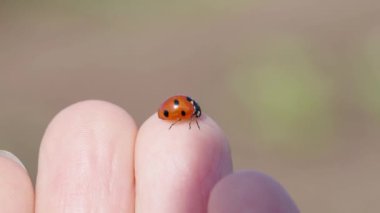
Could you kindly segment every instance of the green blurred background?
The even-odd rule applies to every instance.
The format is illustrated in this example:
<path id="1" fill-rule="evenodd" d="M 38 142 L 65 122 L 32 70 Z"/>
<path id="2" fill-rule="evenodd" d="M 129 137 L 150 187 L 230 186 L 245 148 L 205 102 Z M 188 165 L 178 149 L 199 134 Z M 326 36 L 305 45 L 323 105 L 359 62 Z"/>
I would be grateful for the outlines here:
<path id="1" fill-rule="evenodd" d="M 154 112 L 163 100 L 174 94 L 188 94 L 199 102 L 203 110 L 218 122 L 229 136 L 236 169 L 257 169 L 273 176 L 287 188 L 303 212 L 376 212 L 380 210 L 380 140 L 380 1 L 374 0 L 308 0 L 262 1 L 235 0 L 173 1 L 128 0 L 94 1 L 0 0 L 0 148 L 12 151 L 22 160 L 35 180 L 39 142 L 47 125 L 58 111 L 75 102 L 86 99 L 104 99 L 124 107 L 136 120 L 139 125 Z"/>

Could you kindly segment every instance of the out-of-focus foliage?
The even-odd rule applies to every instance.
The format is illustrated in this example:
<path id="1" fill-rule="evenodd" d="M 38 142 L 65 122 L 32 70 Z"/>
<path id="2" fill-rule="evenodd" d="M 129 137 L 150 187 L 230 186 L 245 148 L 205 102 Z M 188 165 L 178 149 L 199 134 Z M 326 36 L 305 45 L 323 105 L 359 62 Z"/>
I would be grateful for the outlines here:
<path id="1" fill-rule="evenodd" d="M 185 16 L 191 16 L 192 18 L 209 17 L 218 14 L 228 12 L 232 12 L 253 4 L 257 1 L 239 0 L 235 1 L 221 0 L 188 1 L 164 0 L 160 1 L 148 0 L 125 0 L 127 1 L 119 0 L 69 0 L 64 1 L 56 0 L 37 0 L 33 1 L 25 0 L 14 0 L 8 1 L 6 0 L 2 3 L 9 6 L 25 8 L 31 7 L 32 8 L 46 9 L 54 7 L 63 10 L 74 12 L 93 14 L 94 13 L 98 15 L 101 14 L 104 16 L 110 15 L 133 16 L 145 19 L 158 18 L 169 18 L 174 16 L 178 17 Z"/>
<path id="2" fill-rule="evenodd" d="M 376 116 L 377 121 L 380 121 L 380 30 L 372 33 L 367 40 L 363 43 L 363 54 L 360 55 L 363 57 L 358 59 L 360 65 L 359 65 L 357 70 L 356 77 L 358 81 L 358 89 L 360 90 L 360 94 L 362 105 L 372 114 L 370 115 Z"/>
<path id="3" fill-rule="evenodd" d="M 251 118 L 254 125 L 252 128 L 258 129 L 258 133 L 262 136 L 264 142 L 268 142 L 283 149 L 295 149 L 299 151 L 311 151 L 325 145 L 323 141 L 333 127 L 332 123 L 330 99 L 331 89 L 331 80 L 326 78 L 318 69 L 308 54 L 307 50 L 302 40 L 288 37 L 284 35 L 279 37 L 273 38 L 262 44 L 252 47 L 252 50 L 244 53 L 246 55 L 238 56 L 244 59 L 239 66 L 235 70 L 231 71 L 232 84 L 240 99 L 249 109 Z"/>

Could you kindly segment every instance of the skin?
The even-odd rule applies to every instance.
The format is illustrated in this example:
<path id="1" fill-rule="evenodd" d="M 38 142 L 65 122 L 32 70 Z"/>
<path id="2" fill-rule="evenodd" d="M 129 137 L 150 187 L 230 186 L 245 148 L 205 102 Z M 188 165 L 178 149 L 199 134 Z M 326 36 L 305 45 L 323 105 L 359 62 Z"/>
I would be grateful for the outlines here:
<path id="1" fill-rule="evenodd" d="M 35 194 L 26 170 L 12 157 L 0 155 L 0 197 L 2 201 L 0 212 L 20 213 L 27 212 L 43 213 L 48 212 L 86 212 L 161 213 L 233 212 L 288 213 L 299 212 L 293 201 L 282 186 L 268 176 L 254 171 L 232 173 L 232 165 L 228 142 L 222 131 L 212 119 L 204 115 L 198 120 L 202 130 L 195 129 L 189 130 L 186 122 L 179 123 L 169 130 L 170 122 L 161 120 L 154 113 L 138 130 L 131 116 L 121 108 L 103 101 L 85 101 L 70 106 L 62 111 L 52 120 L 45 133 L 40 147 L 38 171 Z"/>

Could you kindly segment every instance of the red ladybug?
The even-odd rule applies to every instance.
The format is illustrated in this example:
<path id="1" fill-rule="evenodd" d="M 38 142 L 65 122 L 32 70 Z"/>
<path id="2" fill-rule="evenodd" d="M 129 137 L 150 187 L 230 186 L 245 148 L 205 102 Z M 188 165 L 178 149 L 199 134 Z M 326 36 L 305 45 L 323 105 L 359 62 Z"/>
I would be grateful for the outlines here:
<path id="1" fill-rule="evenodd" d="M 173 96 L 167 99 L 161 106 L 158 111 L 158 117 L 164 120 L 175 121 L 170 125 L 169 129 L 178 122 L 184 120 L 189 120 L 189 129 L 191 129 L 191 122 L 195 119 L 197 125 L 200 130 L 200 127 L 197 120 L 201 115 L 201 109 L 197 102 L 190 97 L 181 95 L 176 95 L 178 96 Z"/>

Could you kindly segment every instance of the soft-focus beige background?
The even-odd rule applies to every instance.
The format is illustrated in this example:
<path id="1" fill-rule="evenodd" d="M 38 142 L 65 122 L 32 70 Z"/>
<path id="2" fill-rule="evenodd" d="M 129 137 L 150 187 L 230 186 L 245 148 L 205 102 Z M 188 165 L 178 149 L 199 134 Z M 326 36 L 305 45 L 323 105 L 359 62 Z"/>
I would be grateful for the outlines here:
<path id="1" fill-rule="evenodd" d="M 187 94 L 198 100 L 204 111 L 218 121 L 230 139 L 236 169 L 248 168 L 261 170 L 273 176 L 287 188 L 303 212 L 376 212 L 380 210 L 380 142 L 380 1 L 374 0 L 316 0 L 254 1 L 242 0 L 168 1 L 131 0 L 91 1 L 40 1 L 15 0 L 0 2 L 0 148 L 12 151 L 23 161 L 35 179 L 39 144 L 45 128 L 54 115 L 65 106 L 84 99 L 104 99 L 124 107 L 140 124 L 153 113 L 164 99 L 175 94 Z"/>

